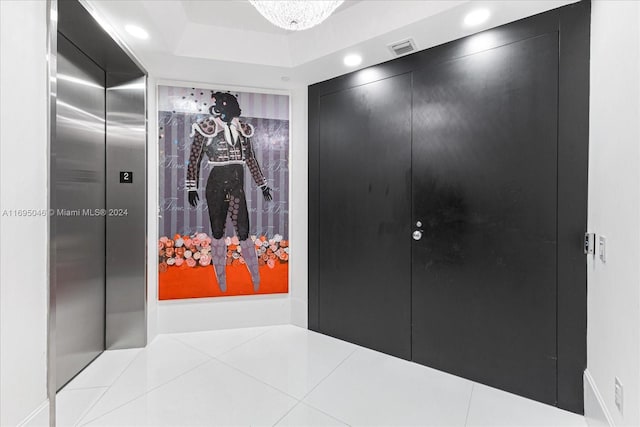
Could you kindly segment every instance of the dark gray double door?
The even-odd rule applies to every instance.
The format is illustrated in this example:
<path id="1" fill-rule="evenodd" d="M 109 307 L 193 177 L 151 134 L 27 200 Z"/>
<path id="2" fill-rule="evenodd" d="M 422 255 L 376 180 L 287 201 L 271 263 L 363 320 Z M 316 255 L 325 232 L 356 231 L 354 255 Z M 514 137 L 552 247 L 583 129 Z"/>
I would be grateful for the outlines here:
<path id="1" fill-rule="evenodd" d="M 556 33 L 549 33 L 319 96 L 318 105 L 318 246 L 317 331 L 549 403 L 556 404 L 557 368 L 557 289 L 558 41 Z"/>

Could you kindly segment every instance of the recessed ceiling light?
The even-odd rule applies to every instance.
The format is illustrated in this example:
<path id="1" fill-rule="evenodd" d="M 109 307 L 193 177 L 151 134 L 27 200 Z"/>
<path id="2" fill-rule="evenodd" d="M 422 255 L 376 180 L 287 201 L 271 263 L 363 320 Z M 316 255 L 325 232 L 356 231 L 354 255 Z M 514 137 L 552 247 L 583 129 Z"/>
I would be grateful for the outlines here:
<path id="1" fill-rule="evenodd" d="M 476 26 L 481 24 L 487 21 L 490 16 L 490 11 L 487 9 L 479 9 L 472 11 L 467 14 L 464 19 L 464 24 L 469 27 Z"/>
<path id="2" fill-rule="evenodd" d="M 131 35 L 137 38 L 145 40 L 149 38 L 149 34 L 143 29 L 135 25 L 125 25 L 125 30 Z"/>
<path id="3" fill-rule="evenodd" d="M 362 57 L 360 55 L 354 54 L 350 54 L 344 57 L 344 64 L 349 67 L 354 67 L 360 65 L 362 61 Z"/>

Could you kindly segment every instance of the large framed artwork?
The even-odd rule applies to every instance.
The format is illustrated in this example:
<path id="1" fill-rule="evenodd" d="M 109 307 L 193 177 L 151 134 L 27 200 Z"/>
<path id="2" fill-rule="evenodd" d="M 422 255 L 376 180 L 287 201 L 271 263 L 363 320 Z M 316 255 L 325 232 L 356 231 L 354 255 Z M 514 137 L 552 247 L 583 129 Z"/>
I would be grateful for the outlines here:
<path id="1" fill-rule="evenodd" d="M 289 230 L 289 97 L 285 95 L 230 91 L 224 88 L 205 88 L 158 85 L 159 186 L 159 239 L 158 244 L 159 300 L 280 293 L 288 293 Z"/>

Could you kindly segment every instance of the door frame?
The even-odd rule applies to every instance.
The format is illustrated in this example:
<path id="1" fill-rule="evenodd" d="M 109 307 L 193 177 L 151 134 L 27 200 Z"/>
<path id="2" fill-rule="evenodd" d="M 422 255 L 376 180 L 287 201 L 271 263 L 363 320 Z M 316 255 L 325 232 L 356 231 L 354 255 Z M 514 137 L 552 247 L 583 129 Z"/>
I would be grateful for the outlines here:
<path id="1" fill-rule="evenodd" d="M 319 241 L 319 195 L 320 175 L 319 160 L 320 146 L 319 101 L 321 96 L 423 68 L 485 50 L 551 32 L 557 32 L 559 36 L 558 99 L 558 181 L 557 244 L 557 407 L 580 414 L 584 413 L 583 373 L 586 368 L 587 286 L 586 258 L 583 252 L 583 241 L 587 226 L 589 112 L 590 2 L 585 0 L 501 26 L 470 36 L 313 85 L 308 87 L 309 199 L 309 230 L 308 263 L 308 329 L 320 332 L 319 317 L 319 247 L 314 243 Z M 482 48 L 472 42 L 480 35 L 485 38 Z"/>

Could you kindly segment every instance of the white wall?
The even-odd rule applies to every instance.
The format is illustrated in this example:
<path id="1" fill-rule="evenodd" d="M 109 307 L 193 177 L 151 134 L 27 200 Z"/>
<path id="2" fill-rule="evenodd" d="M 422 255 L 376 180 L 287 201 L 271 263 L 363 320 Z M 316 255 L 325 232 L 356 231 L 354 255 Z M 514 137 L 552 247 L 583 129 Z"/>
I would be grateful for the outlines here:
<path id="1" fill-rule="evenodd" d="M 158 226 L 159 207 L 158 202 L 158 182 L 159 178 L 158 167 L 158 144 L 156 104 L 156 97 L 155 80 L 149 77 L 147 87 L 148 134 L 147 151 L 147 255 L 147 343 L 152 342 L 158 332 L 158 290 L 157 286 L 158 280 L 157 256 Z"/>
<path id="2" fill-rule="evenodd" d="M 291 90 L 291 155 L 290 160 L 291 178 L 290 207 L 290 231 L 292 246 L 292 257 L 293 261 L 290 265 L 291 324 L 306 328 L 308 324 L 307 302 L 308 298 L 307 288 L 308 284 L 308 150 L 308 87 L 301 87 Z"/>
<path id="3" fill-rule="evenodd" d="M 4 1 L 0 2 L 0 109 L 1 115 L 0 138 L 0 425 L 13 426 L 25 421 L 41 409 L 39 420 L 47 421 L 47 380 L 46 370 L 48 297 L 47 258 L 48 216 L 13 217 L 2 215 L 6 209 L 47 209 L 47 118 L 46 1 Z"/>
<path id="4" fill-rule="evenodd" d="M 589 230 L 607 237 L 607 263 L 588 257 L 588 366 L 585 385 L 586 400 L 585 411 L 590 425 L 640 426 L 640 177 L 640 3 L 623 1 L 594 1 L 592 5 L 591 76 L 590 109 L 589 221 Z M 619 377 L 624 387 L 624 406 L 622 414 L 614 403 L 614 377 Z"/>

